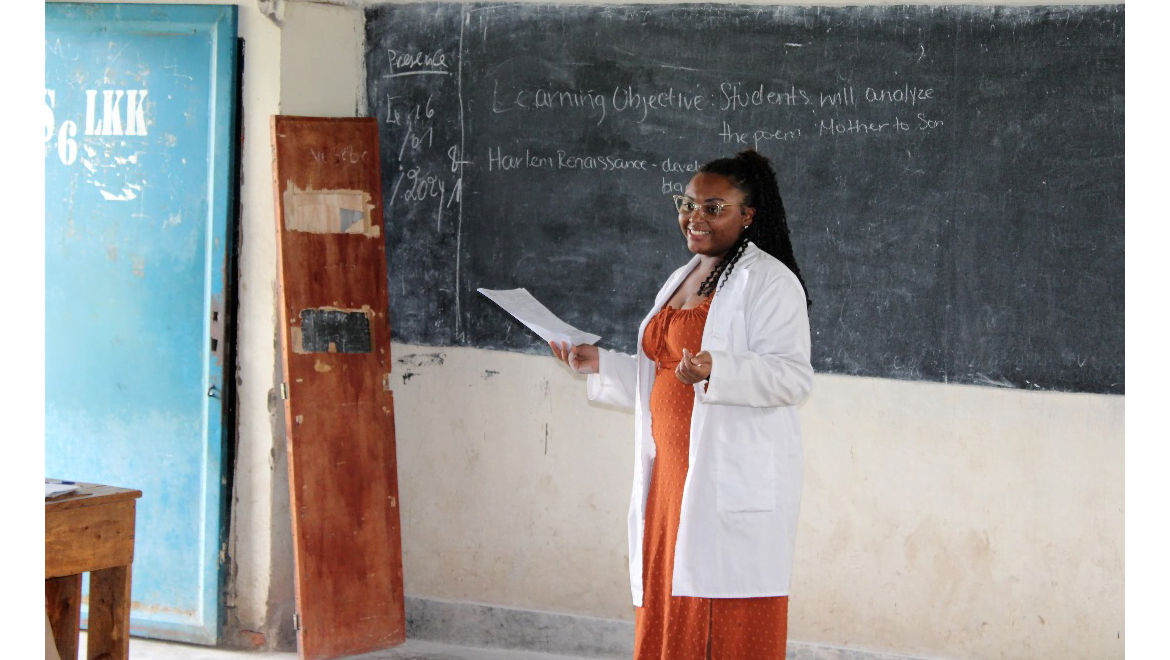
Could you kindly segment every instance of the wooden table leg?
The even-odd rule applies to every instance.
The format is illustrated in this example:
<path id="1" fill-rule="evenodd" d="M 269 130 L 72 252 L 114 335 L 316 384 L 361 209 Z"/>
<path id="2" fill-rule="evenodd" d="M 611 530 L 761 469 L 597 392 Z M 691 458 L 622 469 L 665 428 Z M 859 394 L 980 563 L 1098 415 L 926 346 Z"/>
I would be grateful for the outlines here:
<path id="1" fill-rule="evenodd" d="M 131 571 L 128 565 L 94 571 L 90 572 L 87 660 L 128 660 L 129 620 L 131 605 Z"/>
<path id="2" fill-rule="evenodd" d="M 57 650 L 63 660 L 75 660 L 78 656 L 78 648 L 82 576 L 78 574 L 45 579 L 46 612 L 48 616 Z"/>

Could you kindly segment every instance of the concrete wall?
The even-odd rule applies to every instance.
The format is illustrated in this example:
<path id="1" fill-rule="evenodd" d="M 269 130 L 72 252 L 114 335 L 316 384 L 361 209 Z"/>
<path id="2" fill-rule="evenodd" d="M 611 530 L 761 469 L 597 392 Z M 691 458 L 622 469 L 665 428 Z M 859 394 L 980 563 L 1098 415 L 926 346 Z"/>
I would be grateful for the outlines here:
<path id="1" fill-rule="evenodd" d="M 806 481 L 792 595 L 791 639 L 924 658 L 1119 658 L 1124 656 L 1124 397 L 1007 391 L 987 388 L 817 375 L 814 393 L 800 412 L 805 431 Z M 624 523 L 631 471 L 632 416 L 587 403 L 582 382 L 549 358 L 502 352 L 393 344 L 394 378 L 406 592 L 420 596 L 628 620 L 632 618 L 626 574 Z M 238 444 L 232 530 L 228 644 L 288 648 L 291 641 L 292 567 L 283 425 L 273 387 L 279 380 L 274 290 L 276 265 L 268 120 L 275 113 L 334 116 L 362 115 L 362 15 L 359 0 L 338 4 L 240 0 L 240 33 L 246 44 L 243 90 L 244 132 L 238 346 Z"/>
<path id="2" fill-rule="evenodd" d="M 818 374 L 813 395 L 803 407 L 806 476 L 790 614 L 792 640 L 923 657 L 956 658 L 1118 658 L 1124 656 L 1124 451 L 1124 397 L 1056 394 Z M 583 380 L 547 358 L 492 351 L 395 345 L 394 378 L 406 589 L 412 595 L 624 619 L 632 618 L 625 568 L 624 524 L 631 471 L 632 415 L 592 405 L 585 398 Z"/>

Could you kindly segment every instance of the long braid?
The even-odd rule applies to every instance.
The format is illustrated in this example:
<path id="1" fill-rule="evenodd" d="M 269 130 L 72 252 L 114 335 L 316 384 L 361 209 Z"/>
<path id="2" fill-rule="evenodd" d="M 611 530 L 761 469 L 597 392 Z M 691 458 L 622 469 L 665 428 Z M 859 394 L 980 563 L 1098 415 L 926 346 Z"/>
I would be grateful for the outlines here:
<path id="1" fill-rule="evenodd" d="M 806 304 L 811 307 L 811 301 L 795 258 L 784 208 L 775 173 L 769 160 L 754 150 L 746 150 L 731 158 L 723 158 L 712 161 L 700 168 L 700 172 L 726 176 L 745 196 L 745 205 L 756 208 L 752 222 L 700 286 L 699 295 L 712 295 L 731 272 L 750 241 L 785 264 L 796 276 L 805 292 Z"/>
<path id="2" fill-rule="evenodd" d="M 725 273 L 730 274 L 733 267 L 745 250 L 749 240 L 748 235 L 751 230 L 750 226 L 723 256 L 705 280 L 701 283 L 697 293 L 701 296 L 714 294 L 718 286 L 721 287 L 720 278 Z"/>

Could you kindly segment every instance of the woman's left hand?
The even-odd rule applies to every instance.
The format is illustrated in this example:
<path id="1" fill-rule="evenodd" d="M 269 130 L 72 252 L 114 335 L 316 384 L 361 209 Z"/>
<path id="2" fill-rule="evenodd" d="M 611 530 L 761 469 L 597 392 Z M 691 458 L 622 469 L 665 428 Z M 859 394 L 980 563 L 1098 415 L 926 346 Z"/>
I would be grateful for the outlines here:
<path id="1" fill-rule="evenodd" d="M 709 378 L 711 371 L 712 359 L 710 353 L 704 350 L 693 356 L 685 347 L 682 353 L 682 358 L 675 372 L 678 379 L 687 384 L 694 384 Z"/>

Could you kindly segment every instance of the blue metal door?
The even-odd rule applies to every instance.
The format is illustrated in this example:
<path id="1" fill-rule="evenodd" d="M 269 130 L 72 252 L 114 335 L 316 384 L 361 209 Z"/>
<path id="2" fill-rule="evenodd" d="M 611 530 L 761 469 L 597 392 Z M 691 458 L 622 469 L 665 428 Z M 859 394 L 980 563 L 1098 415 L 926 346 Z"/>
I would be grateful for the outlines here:
<path id="1" fill-rule="evenodd" d="M 224 288 L 230 278 L 234 197 L 237 24 L 236 6 L 45 4 L 46 476 L 140 489 L 132 580 L 132 634 L 213 645 L 219 634 L 226 502 L 224 396 Z"/>

